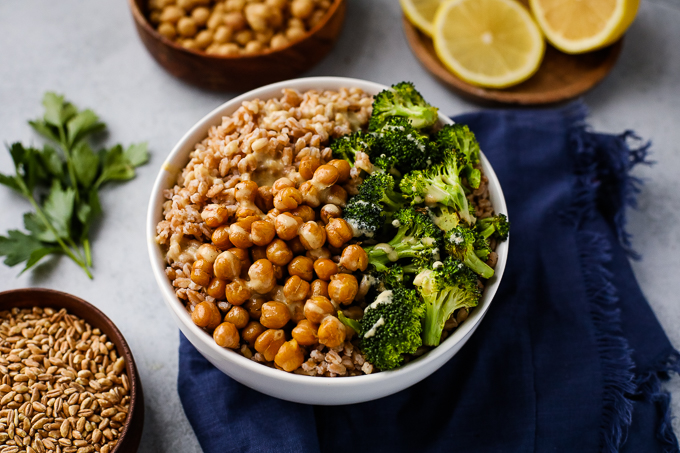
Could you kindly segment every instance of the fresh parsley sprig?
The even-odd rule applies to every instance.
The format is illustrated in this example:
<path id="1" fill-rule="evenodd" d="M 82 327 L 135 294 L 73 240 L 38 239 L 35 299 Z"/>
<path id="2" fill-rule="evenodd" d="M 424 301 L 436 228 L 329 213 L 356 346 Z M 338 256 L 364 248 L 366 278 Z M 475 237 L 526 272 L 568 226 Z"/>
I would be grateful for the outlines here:
<path id="1" fill-rule="evenodd" d="M 16 143 L 8 146 L 15 168 L 15 175 L 0 174 L 0 183 L 14 190 L 26 198 L 35 210 L 24 215 L 24 226 L 28 233 L 11 229 L 6 236 L 0 236 L 0 255 L 5 257 L 4 263 L 9 266 L 26 263 L 22 273 L 34 266 L 44 257 L 51 254 L 65 254 L 83 269 L 91 279 L 92 256 L 89 234 L 92 224 L 102 212 L 99 197 L 99 190 L 106 182 L 131 180 L 135 175 L 135 168 L 147 162 L 149 158 L 146 143 L 134 144 L 125 149 L 120 145 L 94 152 L 88 140 L 94 134 L 102 131 L 107 127 L 91 109 L 79 110 L 62 96 L 49 92 L 42 98 L 45 111 L 43 118 L 28 122 L 34 129 L 54 144 L 46 144 L 40 149 Z"/>

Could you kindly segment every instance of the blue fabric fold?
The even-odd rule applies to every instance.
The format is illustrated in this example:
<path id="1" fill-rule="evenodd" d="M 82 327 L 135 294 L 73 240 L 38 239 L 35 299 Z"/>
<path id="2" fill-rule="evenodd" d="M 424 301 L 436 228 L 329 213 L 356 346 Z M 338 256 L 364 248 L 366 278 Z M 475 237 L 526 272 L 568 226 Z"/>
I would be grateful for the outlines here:
<path id="1" fill-rule="evenodd" d="M 579 102 L 558 110 L 492 110 L 458 116 L 454 121 L 469 125 L 494 168 L 504 190 L 512 224 L 509 257 L 504 279 L 483 323 L 461 351 L 436 373 L 403 392 L 371 402 L 347 406 L 315 407 L 282 401 L 251 390 L 218 371 L 181 336 L 178 389 L 186 414 L 205 453 L 242 452 L 450 451 L 467 452 L 680 452 L 670 424 L 669 397 L 660 384 L 680 368 L 680 356 L 671 345 L 637 285 L 628 260 L 636 256 L 625 228 L 625 209 L 633 204 L 641 183 L 629 174 L 633 166 L 647 162 L 648 144 L 641 144 L 631 131 L 620 135 L 595 134 L 585 125 L 586 108 Z"/>

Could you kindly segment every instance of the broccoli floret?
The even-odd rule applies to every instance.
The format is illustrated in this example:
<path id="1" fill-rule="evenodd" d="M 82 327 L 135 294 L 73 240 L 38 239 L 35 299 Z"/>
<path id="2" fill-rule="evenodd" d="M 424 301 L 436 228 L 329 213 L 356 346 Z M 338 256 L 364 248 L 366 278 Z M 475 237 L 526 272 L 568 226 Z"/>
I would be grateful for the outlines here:
<path id="1" fill-rule="evenodd" d="M 422 170 L 441 161 L 441 154 L 438 147 L 425 135 L 412 126 L 408 119 L 401 117 L 391 117 L 377 133 L 376 141 L 371 158 L 373 159 L 383 155 L 390 157 L 394 160 L 393 164 L 402 174 L 411 170 Z"/>
<path id="2" fill-rule="evenodd" d="M 389 117 L 396 116 L 408 118 L 414 127 L 418 129 L 429 127 L 435 124 L 438 118 L 438 109 L 428 104 L 421 95 L 410 82 L 403 82 L 392 86 L 390 89 L 381 92 L 374 98 L 372 115 L 369 125 L 369 130 L 374 131 L 379 131 L 387 121 Z"/>
<path id="3" fill-rule="evenodd" d="M 389 174 L 380 172 L 373 174 L 363 181 L 359 188 L 359 192 L 357 196 L 362 200 L 381 205 L 387 212 L 392 213 L 402 208 L 406 202 L 405 198 L 399 193 L 394 190 L 395 186 L 394 177 Z"/>
<path id="4" fill-rule="evenodd" d="M 481 260 L 475 253 L 475 246 L 478 242 L 478 233 L 474 230 L 461 225 L 445 233 L 444 244 L 446 250 L 449 255 L 462 262 L 471 269 L 482 277 L 488 279 L 494 275 L 494 270 Z"/>
<path id="5" fill-rule="evenodd" d="M 474 246 L 475 254 L 483 261 L 487 261 L 490 254 L 492 250 L 491 251 L 490 245 L 487 239 L 482 236 L 478 234 L 475 241 Z"/>
<path id="6" fill-rule="evenodd" d="M 393 216 L 393 224 L 397 229 L 397 234 L 386 244 L 382 243 L 364 248 L 368 254 L 369 262 L 379 271 L 385 271 L 388 265 L 400 259 L 410 258 L 427 262 L 439 259 L 439 249 L 443 232 L 432 222 L 428 215 L 419 213 L 412 208 L 408 208 L 399 211 Z"/>
<path id="7" fill-rule="evenodd" d="M 503 240 L 507 239 L 510 225 L 505 214 L 498 214 L 498 215 L 482 219 L 479 219 L 475 226 L 480 235 L 485 238 L 489 238 L 493 235 L 499 239 Z"/>
<path id="8" fill-rule="evenodd" d="M 435 346 L 439 345 L 444 325 L 453 312 L 460 308 L 477 306 L 482 293 L 477 283 L 477 275 L 461 262 L 449 256 L 443 263 L 434 263 L 440 265 L 424 269 L 416 276 L 414 283 L 425 303 L 426 311 L 423 329 L 423 344 L 429 346 Z"/>
<path id="9" fill-rule="evenodd" d="M 431 206 L 438 203 L 455 209 L 460 217 L 468 224 L 472 225 L 475 220 L 473 213 L 474 209 L 467 200 L 465 190 L 461 183 L 459 174 L 462 168 L 460 155 L 454 150 L 445 150 L 444 161 L 440 164 L 423 171 L 412 171 L 405 176 L 400 183 L 400 188 L 403 194 L 412 199 L 413 204 L 425 203 Z"/>
<path id="10" fill-rule="evenodd" d="M 428 212 L 434 223 L 443 231 L 447 231 L 457 226 L 460 222 L 460 218 L 456 212 L 447 206 L 443 205 L 438 205 L 432 208 L 428 208 Z"/>
<path id="11" fill-rule="evenodd" d="M 406 287 L 410 286 L 410 281 L 404 279 L 404 270 L 402 266 L 395 264 L 381 270 L 378 270 L 373 267 L 362 277 L 361 285 L 368 283 L 370 284 L 370 288 L 364 298 L 364 300 L 370 301 L 375 299 L 377 295 L 383 291 L 399 287 Z M 364 279 L 368 280 L 364 283 Z M 408 281 L 409 285 L 406 284 Z"/>
<path id="12" fill-rule="evenodd" d="M 343 211 L 343 217 L 346 222 L 351 225 L 354 231 L 355 237 L 365 236 L 371 238 L 380 230 L 382 229 L 386 221 L 386 214 L 380 205 L 374 202 L 368 201 L 357 195 L 350 199 Z"/>
<path id="13" fill-rule="evenodd" d="M 480 163 L 480 150 L 479 145 L 474 135 L 467 126 L 458 124 L 446 125 L 437 133 L 435 141 L 439 146 L 441 151 L 451 150 L 455 150 L 461 161 L 461 167 L 460 176 L 466 178 L 469 184 L 473 189 L 477 189 L 481 182 L 481 171 L 474 167 Z"/>
<path id="14" fill-rule="evenodd" d="M 337 312 L 338 318 L 342 323 L 351 328 L 358 334 L 361 332 L 361 325 L 359 321 L 346 317 L 342 311 L 338 310 Z"/>
<path id="15" fill-rule="evenodd" d="M 359 131 L 357 132 L 343 136 L 335 140 L 330 146 L 333 154 L 333 158 L 343 159 L 349 162 L 351 166 L 354 166 L 357 152 L 364 152 L 370 155 L 371 149 L 375 143 L 376 138 L 375 134 L 370 134 Z"/>
<path id="16" fill-rule="evenodd" d="M 425 314 L 425 304 L 418 296 L 416 291 L 399 287 L 379 293 L 374 302 L 365 309 L 363 317 L 360 322 L 360 340 L 359 347 L 373 365 L 381 370 L 388 370 L 399 366 L 403 360 L 403 354 L 413 354 L 421 345 L 422 319 Z"/>

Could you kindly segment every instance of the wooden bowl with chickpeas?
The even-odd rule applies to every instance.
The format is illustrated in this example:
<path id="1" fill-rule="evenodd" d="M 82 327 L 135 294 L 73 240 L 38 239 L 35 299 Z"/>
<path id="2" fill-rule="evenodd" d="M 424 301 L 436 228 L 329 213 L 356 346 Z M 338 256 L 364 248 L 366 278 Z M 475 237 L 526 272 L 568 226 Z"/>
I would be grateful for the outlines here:
<path id="1" fill-rule="evenodd" d="M 355 330 L 346 328 L 339 315 L 358 320 L 368 308 L 366 297 L 371 285 L 371 277 L 363 274 L 368 268 L 368 258 L 354 227 L 341 216 L 347 201 L 361 183 L 361 173 L 341 159 L 334 159 L 330 141 L 367 126 L 374 96 L 387 87 L 363 80 L 334 77 L 310 77 L 271 84 L 238 96 L 209 113 L 181 138 L 161 167 L 150 197 L 147 219 L 147 241 L 152 270 L 163 299 L 178 327 L 199 352 L 218 369 L 245 385 L 271 396 L 300 403 L 327 405 L 352 404 L 380 398 L 405 389 L 430 375 L 455 355 L 475 331 L 489 307 L 502 278 L 508 254 L 508 241 L 501 242 L 496 249 L 498 257 L 494 276 L 488 280 L 479 305 L 438 346 L 389 371 L 376 371 L 356 343 Z M 488 199 L 498 212 L 508 212 L 500 184 L 487 159 L 481 154 L 481 165 L 488 182 Z M 443 125 L 453 122 L 440 112 L 438 121 Z"/>
<path id="2" fill-rule="evenodd" d="M 206 89 L 226 91 L 242 91 L 281 80 L 292 78 L 308 70 L 322 59 L 333 47 L 341 32 L 346 10 L 346 0 L 128 0 L 139 36 L 154 59 L 171 74 L 187 82 Z"/>

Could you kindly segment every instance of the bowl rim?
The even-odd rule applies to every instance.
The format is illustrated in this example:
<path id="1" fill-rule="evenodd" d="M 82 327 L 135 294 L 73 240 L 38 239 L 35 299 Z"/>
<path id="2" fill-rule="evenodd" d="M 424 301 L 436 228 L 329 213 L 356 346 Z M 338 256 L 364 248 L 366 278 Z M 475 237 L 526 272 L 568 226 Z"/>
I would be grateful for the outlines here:
<path id="1" fill-rule="evenodd" d="M 47 288 L 20 288 L 0 292 L 0 304 L 6 298 L 35 296 L 35 300 L 41 300 L 43 296 L 50 295 L 60 299 L 69 299 L 77 305 L 81 305 L 85 310 L 93 314 L 93 317 L 101 319 L 107 328 L 111 329 L 120 341 L 121 347 L 121 355 L 125 357 L 130 390 L 130 404 L 126 420 L 117 442 L 111 453 L 117 453 L 121 446 L 131 446 L 123 441 L 129 433 L 131 442 L 136 442 L 138 447 L 143 429 L 133 426 L 133 422 L 143 424 L 144 412 L 144 399 L 140 376 L 130 347 L 122 333 L 115 324 L 102 310 L 90 303 L 72 294 Z M 94 328 L 102 328 L 101 324 L 96 326 L 92 321 L 86 320 Z M 47 304 L 39 305 L 37 304 L 33 306 L 51 306 L 55 308 L 65 308 Z M 80 316 L 69 311 L 69 315 Z M 132 439 L 137 435 L 139 439 Z"/>
<path id="2" fill-rule="evenodd" d="M 292 79 L 271 84 L 246 92 L 218 106 L 193 125 L 175 145 L 164 161 L 153 186 L 147 212 L 147 245 L 153 273 L 166 305 L 182 324 L 194 334 L 217 356 L 231 365 L 244 368 L 248 371 L 267 378 L 321 388 L 332 386 L 339 389 L 397 379 L 428 363 L 435 362 L 458 344 L 467 341 L 489 309 L 504 273 L 508 254 L 509 238 L 499 244 L 497 265 L 495 274 L 487 283 L 482 301 L 463 324 L 436 347 L 412 361 L 393 370 L 376 372 L 366 375 L 337 377 L 333 379 L 322 379 L 318 376 L 311 376 L 288 373 L 253 361 L 234 351 L 220 347 L 213 341 L 212 336 L 194 324 L 183 303 L 178 299 L 165 271 L 166 266 L 162 249 L 156 242 L 156 225 L 162 217 L 162 192 L 174 185 L 179 171 L 183 168 L 196 144 L 195 137 L 199 132 L 207 131 L 210 126 L 218 124 L 223 116 L 233 113 L 244 101 L 256 99 L 269 99 L 260 96 L 272 92 L 279 93 L 284 88 L 311 90 L 333 90 L 358 87 L 371 95 L 389 87 L 373 82 L 353 78 L 320 76 Z M 494 210 L 509 215 L 500 183 L 486 156 L 481 152 L 482 164 L 490 185 L 498 188 L 499 199 L 494 201 Z M 439 112 L 439 120 L 445 124 L 454 124 L 451 119 Z M 172 162 L 181 156 L 185 163 L 179 168 Z"/>
<path id="3" fill-rule="evenodd" d="M 266 50 L 251 54 L 223 55 L 209 54 L 201 50 L 186 48 L 160 34 L 152 25 L 145 15 L 140 9 L 136 0 L 128 0 L 129 5 L 134 19 L 137 24 L 141 26 L 156 39 L 175 50 L 188 54 L 216 60 L 238 60 L 253 59 L 278 53 L 287 50 L 308 39 L 325 27 L 341 6 L 347 0 L 334 0 L 326 13 L 319 22 L 302 36 L 282 47 L 275 49 L 270 48 Z"/>

